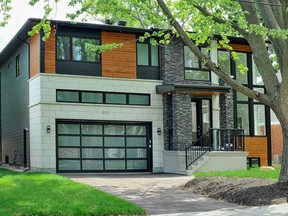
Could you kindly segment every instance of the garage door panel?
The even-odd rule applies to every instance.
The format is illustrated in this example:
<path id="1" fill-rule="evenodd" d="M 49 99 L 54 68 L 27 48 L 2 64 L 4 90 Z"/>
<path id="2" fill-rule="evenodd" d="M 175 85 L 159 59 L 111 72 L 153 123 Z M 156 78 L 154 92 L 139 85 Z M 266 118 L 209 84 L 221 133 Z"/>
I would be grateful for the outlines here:
<path id="1" fill-rule="evenodd" d="M 58 146 L 80 146 L 80 137 L 78 136 L 58 136 Z"/>
<path id="2" fill-rule="evenodd" d="M 103 138 L 102 136 L 100 137 L 89 136 L 89 137 L 82 136 L 82 146 L 101 147 L 103 146 Z"/>
<path id="3" fill-rule="evenodd" d="M 148 128 L 148 124 L 126 123 L 74 122 L 68 122 L 62 121 L 57 124 L 57 171 L 70 172 L 76 171 L 83 172 L 122 171 L 148 171 L 150 166 L 148 168 L 150 156 L 150 150 L 148 147 L 148 136 L 149 132 Z"/>
<path id="4" fill-rule="evenodd" d="M 103 160 L 99 161 L 101 160 L 82 160 L 82 169 L 85 170 L 103 170 Z"/>

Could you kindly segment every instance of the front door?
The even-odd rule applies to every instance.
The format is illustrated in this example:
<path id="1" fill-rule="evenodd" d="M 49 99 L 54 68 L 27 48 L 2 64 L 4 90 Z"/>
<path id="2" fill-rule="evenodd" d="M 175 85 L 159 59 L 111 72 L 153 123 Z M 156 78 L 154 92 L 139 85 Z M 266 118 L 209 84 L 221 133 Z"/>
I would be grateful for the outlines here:
<path id="1" fill-rule="evenodd" d="M 211 128 L 211 119 L 212 115 L 211 104 L 211 100 L 209 99 L 194 99 L 191 101 L 192 113 L 192 142 L 195 142 Z"/>

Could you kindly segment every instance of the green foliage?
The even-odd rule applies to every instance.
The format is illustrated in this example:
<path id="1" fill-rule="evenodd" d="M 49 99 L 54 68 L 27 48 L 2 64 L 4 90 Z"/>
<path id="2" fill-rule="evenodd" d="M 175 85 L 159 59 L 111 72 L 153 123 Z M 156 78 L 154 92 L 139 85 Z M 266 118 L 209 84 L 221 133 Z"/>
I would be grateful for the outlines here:
<path id="1" fill-rule="evenodd" d="M 0 198 L 1 202 L 0 215 L 6 216 L 13 215 L 58 215 L 65 216 L 80 215 L 84 216 L 99 215 L 142 215 L 146 212 L 141 208 L 129 202 L 98 190 L 92 187 L 80 184 L 66 178 L 52 174 L 44 173 L 21 173 L 0 169 Z"/>
<path id="2" fill-rule="evenodd" d="M 246 170 L 228 171 L 209 172 L 197 172 L 195 175 L 196 178 L 207 177 L 218 177 L 216 176 L 223 177 L 230 177 L 249 178 L 264 178 L 277 179 L 279 178 L 280 168 L 276 168 L 276 170 L 274 171 L 272 170 L 260 171 L 260 168 L 251 168 Z"/>
<path id="3" fill-rule="evenodd" d="M 1 27 L 5 26 L 8 22 L 9 18 L 11 17 L 9 13 L 12 8 L 11 7 L 11 0 L 0 0 L 0 27 Z"/>

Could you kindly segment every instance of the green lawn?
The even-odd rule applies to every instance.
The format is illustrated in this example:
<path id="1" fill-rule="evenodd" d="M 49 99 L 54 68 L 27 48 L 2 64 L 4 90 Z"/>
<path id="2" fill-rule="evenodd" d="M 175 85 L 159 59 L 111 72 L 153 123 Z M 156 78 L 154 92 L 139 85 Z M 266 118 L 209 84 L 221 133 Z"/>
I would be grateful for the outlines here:
<path id="1" fill-rule="evenodd" d="M 64 215 L 68 216 L 97 215 L 140 215 L 145 214 L 145 210 L 135 205 L 120 198 L 107 194 L 92 187 L 73 182 L 73 181 L 67 178 L 47 173 L 21 173 L 9 171 L 4 169 L 0 169 L 0 215 L 6 216 L 13 215 L 18 215 L 57 216 Z"/>
<path id="2" fill-rule="evenodd" d="M 260 171 L 260 168 L 252 168 L 247 170 L 231 171 L 227 171 L 209 172 L 199 172 L 195 173 L 195 177 L 199 178 L 200 177 L 210 177 L 214 176 L 229 177 L 238 177 L 245 178 L 243 177 L 258 178 L 266 178 L 277 179 L 279 178 L 280 168 L 276 168 L 276 170 L 274 171 Z"/>

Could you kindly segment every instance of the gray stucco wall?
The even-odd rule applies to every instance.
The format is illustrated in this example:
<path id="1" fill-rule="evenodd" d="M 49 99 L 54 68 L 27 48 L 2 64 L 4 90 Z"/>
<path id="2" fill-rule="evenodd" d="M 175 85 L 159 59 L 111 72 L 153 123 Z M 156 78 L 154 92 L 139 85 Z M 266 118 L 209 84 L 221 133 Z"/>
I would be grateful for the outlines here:
<path id="1" fill-rule="evenodd" d="M 11 164 L 24 165 L 24 160 L 23 156 L 24 152 L 23 139 L 23 130 L 27 127 L 29 127 L 29 112 L 28 108 L 29 98 L 29 92 L 28 79 L 29 75 L 28 62 L 29 58 L 28 57 L 29 52 L 28 46 L 29 45 L 25 44 L 14 53 L 14 54 L 6 63 L 2 65 L 0 69 L 1 75 L 1 120 L 2 156 L 2 160 L 4 163 L 7 155 L 9 158 L 9 163 Z M 16 78 L 16 56 L 20 53 L 20 75 Z M 29 149 L 29 142 L 27 137 L 27 149 Z M 29 151 L 27 151 L 28 157 L 29 159 Z"/>

